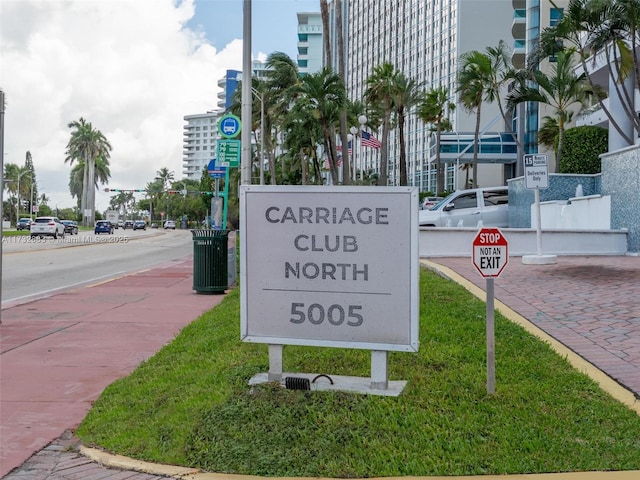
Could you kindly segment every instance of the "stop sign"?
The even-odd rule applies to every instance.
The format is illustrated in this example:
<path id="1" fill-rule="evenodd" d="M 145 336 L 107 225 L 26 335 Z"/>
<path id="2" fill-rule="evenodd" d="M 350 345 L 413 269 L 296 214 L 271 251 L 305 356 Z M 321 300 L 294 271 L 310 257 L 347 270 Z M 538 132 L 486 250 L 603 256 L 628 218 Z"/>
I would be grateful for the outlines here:
<path id="1" fill-rule="evenodd" d="M 473 263 L 481 275 L 486 278 L 499 276 L 508 262 L 508 242 L 499 229 L 495 228 L 483 228 L 477 234 L 473 241 Z"/>

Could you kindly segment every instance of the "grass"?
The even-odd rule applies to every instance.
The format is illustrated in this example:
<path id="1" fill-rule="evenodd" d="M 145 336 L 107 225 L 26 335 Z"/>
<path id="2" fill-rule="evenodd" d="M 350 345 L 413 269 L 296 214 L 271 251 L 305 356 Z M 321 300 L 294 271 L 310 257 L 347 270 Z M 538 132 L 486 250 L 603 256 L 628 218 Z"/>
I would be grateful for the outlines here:
<path id="1" fill-rule="evenodd" d="M 640 417 L 601 391 L 593 381 L 577 371 L 544 344 L 496 313 L 496 395 L 486 395 L 484 304 L 456 284 L 425 270 L 421 271 L 420 344 L 419 353 L 389 353 L 389 379 L 409 381 L 402 396 L 395 398 L 338 393 L 285 390 L 271 383 L 251 390 L 246 383 L 253 374 L 268 370 L 267 346 L 239 342 L 239 291 L 230 292 L 220 305 L 183 329 L 179 336 L 131 374 L 108 387 L 75 433 L 87 445 L 96 445 L 117 453 L 144 460 L 196 467 L 209 471 L 252 475 L 350 477 L 430 475 L 466 475 L 640 469 Z M 284 370 L 365 376 L 370 374 L 370 351 L 286 346 L 284 350 Z"/>

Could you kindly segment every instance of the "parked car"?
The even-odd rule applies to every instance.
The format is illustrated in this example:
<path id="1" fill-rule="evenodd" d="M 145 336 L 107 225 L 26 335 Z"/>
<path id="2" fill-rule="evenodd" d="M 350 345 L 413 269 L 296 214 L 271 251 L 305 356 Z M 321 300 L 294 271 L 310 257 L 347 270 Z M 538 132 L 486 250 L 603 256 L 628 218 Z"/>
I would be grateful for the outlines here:
<path id="1" fill-rule="evenodd" d="M 16 227 L 18 231 L 25 230 L 29 230 L 32 221 L 31 218 L 20 218 L 16 226 Z"/>
<path id="2" fill-rule="evenodd" d="M 152 224 L 151 222 L 151 227 L 152 229 L 156 229 L 159 228 L 157 223 L 153 222 Z"/>
<path id="3" fill-rule="evenodd" d="M 478 227 L 481 221 L 481 226 L 508 227 L 508 187 L 489 187 L 457 191 L 451 194 L 431 209 L 419 211 L 419 225 L 434 227 Z"/>
<path id="4" fill-rule="evenodd" d="M 70 220 L 62 220 L 62 222 L 65 228 L 65 233 L 68 233 L 72 235 L 77 235 L 78 233 L 78 227 L 77 222 Z"/>
<path id="5" fill-rule="evenodd" d="M 164 224 L 164 229 L 176 229 L 176 225 L 175 221 L 171 220 L 167 220 Z"/>
<path id="6" fill-rule="evenodd" d="M 59 236 L 64 238 L 65 232 L 65 227 L 57 217 L 49 216 L 44 217 L 38 217 L 30 224 L 30 237 L 36 237 L 51 236 L 56 240 Z"/>
<path id="7" fill-rule="evenodd" d="M 429 196 L 424 198 L 420 206 L 420 210 L 425 209 L 427 210 L 430 209 L 436 205 L 438 203 L 444 199 L 444 197 L 433 196 Z"/>
<path id="8" fill-rule="evenodd" d="M 123 229 L 125 229 L 129 228 L 133 229 L 134 225 L 133 221 L 129 220 L 125 221 L 124 221 L 123 225 Z"/>
<path id="9" fill-rule="evenodd" d="M 105 220 L 101 220 L 96 222 L 94 230 L 94 234 L 98 235 L 102 233 L 113 234 L 114 228 L 113 230 L 113 226 L 110 221 Z"/>
<path id="10" fill-rule="evenodd" d="M 119 220 L 118 223 L 118 228 L 124 228 L 124 222 L 123 220 Z"/>
<path id="11" fill-rule="evenodd" d="M 146 230 L 146 222 L 141 220 L 138 220 L 134 222 L 133 226 L 133 230 L 142 229 L 142 230 Z"/>

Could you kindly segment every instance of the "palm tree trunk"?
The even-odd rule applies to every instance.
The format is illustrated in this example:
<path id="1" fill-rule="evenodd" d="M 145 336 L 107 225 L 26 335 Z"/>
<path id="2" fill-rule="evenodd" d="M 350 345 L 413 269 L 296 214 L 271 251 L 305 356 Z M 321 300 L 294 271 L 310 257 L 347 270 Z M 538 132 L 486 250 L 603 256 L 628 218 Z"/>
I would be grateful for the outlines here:
<path id="1" fill-rule="evenodd" d="M 89 172 L 88 171 L 88 160 L 86 152 L 84 156 L 83 177 L 83 183 L 81 199 L 81 204 L 82 224 L 85 226 L 89 226 L 87 219 L 86 213 L 87 205 L 88 177 Z"/>
<path id="2" fill-rule="evenodd" d="M 388 156 L 389 130 L 390 114 L 386 111 L 383 122 L 382 143 L 380 150 L 380 169 L 378 181 L 378 186 L 387 186 L 388 180 Z"/>
<path id="3" fill-rule="evenodd" d="M 399 120 L 398 123 L 400 140 L 399 138 L 400 148 L 400 186 L 408 186 L 407 172 L 406 149 L 404 131 L 405 120 L 403 111 L 398 113 Z"/>
<path id="4" fill-rule="evenodd" d="M 478 104 L 476 118 L 476 123 L 474 135 L 474 144 L 473 165 L 473 169 L 472 188 L 477 188 L 478 186 L 477 176 L 478 170 L 478 154 L 480 149 L 479 138 L 480 125 L 481 115 L 481 104 Z"/>
<path id="5" fill-rule="evenodd" d="M 321 16 L 322 22 L 323 32 L 327 32 L 323 36 L 324 43 L 325 65 L 328 67 L 332 67 L 332 61 L 330 44 L 330 40 L 328 32 L 330 32 L 329 23 L 328 3 L 327 0 L 320 0 Z"/>
<path id="6" fill-rule="evenodd" d="M 348 128 L 347 123 L 346 104 L 342 109 L 340 115 L 340 131 L 342 150 L 343 185 L 347 185 L 351 184 L 351 177 L 350 158 L 348 150 L 348 143 L 347 132 Z M 345 72 L 344 49 L 343 27 L 342 4 L 341 0 L 335 0 L 337 33 L 338 53 L 338 74 L 343 83 L 346 84 Z"/>
<path id="7" fill-rule="evenodd" d="M 441 123 L 437 122 L 436 141 L 436 196 L 444 192 L 444 172 L 443 166 L 441 160 L 440 150 L 441 130 Z"/>
<path id="8" fill-rule="evenodd" d="M 87 207 L 89 210 L 89 225 L 93 225 L 95 222 L 95 159 L 90 157 L 89 162 L 89 168 L 87 190 Z"/>

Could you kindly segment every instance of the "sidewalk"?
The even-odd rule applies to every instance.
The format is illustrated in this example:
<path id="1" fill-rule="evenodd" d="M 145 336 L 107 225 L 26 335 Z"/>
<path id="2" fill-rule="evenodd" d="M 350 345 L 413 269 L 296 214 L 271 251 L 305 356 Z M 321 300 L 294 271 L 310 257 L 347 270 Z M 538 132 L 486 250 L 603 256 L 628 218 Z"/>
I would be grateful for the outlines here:
<path id="1" fill-rule="evenodd" d="M 174 337 L 180 329 L 222 300 L 222 295 L 196 295 L 192 289 L 192 262 L 185 260 L 155 269 L 4 310 L 1 333 L 0 476 L 6 480 L 156 480 L 167 477 L 200 480 L 249 478 L 245 476 L 195 473 L 191 470 L 132 462 L 83 448 L 89 458 L 76 451 L 72 432 L 106 385 L 127 374 Z M 560 257 L 557 264 L 545 266 L 523 265 L 519 257 L 512 257 L 502 275 L 495 280 L 496 309 L 545 340 L 582 370 L 590 374 L 610 393 L 640 414 L 640 257 L 604 257 Z M 470 258 L 439 258 L 423 260 L 423 264 L 460 283 L 484 300 L 485 280 L 476 271 Z M 535 480 L 630 480 L 640 478 L 640 471 L 624 472 L 590 472 L 535 475 Z M 529 475 L 510 475 L 509 480 L 533 478 Z M 502 476 L 482 476 L 483 480 L 506 478 Z M 106 468 L 103 464 L 113 465 L 119 469 Z"/>
<path id="2" fill-rule="evenodd" d="M 89 287 L 77 289 L 32 302 L 4 309 L 0 329 L 0 478 L 61 436 L 65 430 L 75 428 L 107 385 L 128 374 L 175 337 L 182 328 L 219 303 L 225 295 L 199 295 L 192 290 L 193 261 L 189 258 L 177 262 Z M 34 480 L 39 477 L 31 475 L 13 477 Z M 50 476 L 40 478 L 67 478 Z"/>

